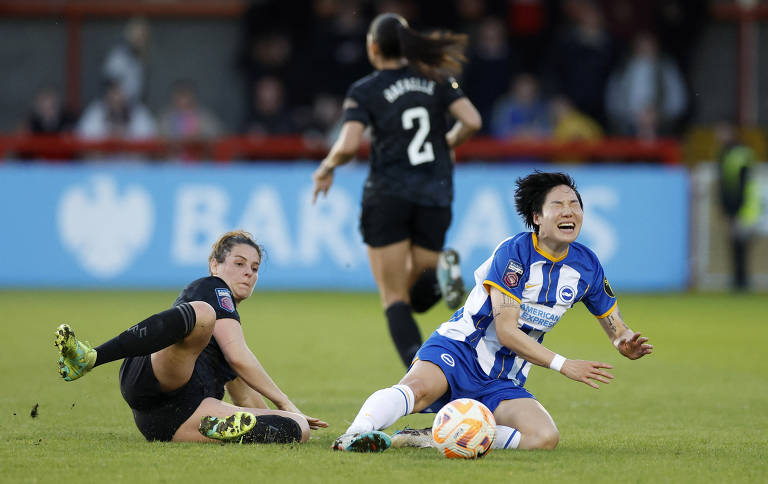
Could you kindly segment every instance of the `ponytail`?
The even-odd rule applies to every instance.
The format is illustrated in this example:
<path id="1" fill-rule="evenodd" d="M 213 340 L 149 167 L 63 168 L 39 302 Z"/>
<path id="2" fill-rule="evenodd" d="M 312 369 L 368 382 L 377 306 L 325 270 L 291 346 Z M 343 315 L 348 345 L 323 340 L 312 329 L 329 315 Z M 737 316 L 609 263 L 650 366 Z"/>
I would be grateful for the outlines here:
<path id="1" fill-rule="evenodd" d="M 377 16 L 372 23 L 369 32 L 373 40 L 378 46 L 382 56 L 386 58 L 393 58 L 404 57 L 416 68 L 426 76 L 437 80 L 441 80 L 460 75 L 462 70 L 462 62 L 467 61 L 464 54 L 469 38 L 464 34 L 458 34 L 446 31 L 427 34 L 422 34 L 409 27 L 404 18 L 398 15 L 388 13 Z"/>

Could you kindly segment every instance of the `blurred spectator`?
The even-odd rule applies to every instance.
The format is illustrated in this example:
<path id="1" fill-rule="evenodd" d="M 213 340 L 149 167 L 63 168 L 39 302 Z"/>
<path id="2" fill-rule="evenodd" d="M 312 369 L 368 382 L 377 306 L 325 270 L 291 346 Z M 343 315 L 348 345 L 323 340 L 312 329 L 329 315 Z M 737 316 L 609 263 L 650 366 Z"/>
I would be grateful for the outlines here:
<path id="1" fill-rule="evenodd" d="M 496 102 L 491 119 L 491 135 L 497 138 L 507 138 L 511 137 L 524 138 L 539 138 L 549 135 L 549 110 L 546 103 L 540 98 L 538 81 L 531 74 L 521 74 L 515 78 L 510 88 L 510 92 Z"/>
<path id="2" fill-rule="evenodd" d="M 689 71 L 692 54 L 700 33 L 706 24 L 709 15 L 708 11 L 712 2 L 703 2 L 699 0 L 657 0 L 653 3 L 653 11 L 652 24 L 659 37 L 660 44 L 674 57 L 684 74 Z"/>
<path id="3" fill-rule="evenodd" d="M 203 140 L 209 140 L 218 136 L 222 133 L 220 122 L 211 112 L 199 105 L 195 84 L 188 80 L 178 80 L 172 85 L 171 103 L 161 115 L 159 123 L 160 135 L 168 139 L 176 141 Z"/>
<path id="4" fill-rule="evenodd" d="M 73 128 L 76 121 L 76 117 L 63 107 L 58 91 L 52 87 L 43 87 L 36 95 L 30 113 L 23 123 L 22 130 L 27 133 L 32 134 L 57 134 L 70 132 Z"/>
<path id="5" fill-rule="evenodd" d="M 755 174 L 755 156 L 753 150 L 739 140 L 735 125 L 727 120 L 718 124 L 716 128 L 716 136 L 722 147 L 718 156 L 719 172 L 720 203 L 728 225 L 728 236 L 732 255 L 733 287 L 738 290 L 748 289 L 748 249 L 761 213 L 760 193 Z"/>
<path id="6" fill-rule="evenodd" d="M 484 119 L 491 119 L 494 103 L 508 88 L 512 74 L 519 70 L 519 62 L 515 53 L 511 50 L 508 40 L 506 27 L 502 21 L 493 17 L 487 17 L 478 25 L 474 35 L 471 40 L 468 56 L 469 60 L 463 78 L 462 86 L 465 91 Z"/>
<path id="7" fill-rule="evenodd" d="M 567 26 L 557 34 L 553 42 L 545 71 L 545 81 L 549 92 L 561 93 L 568 97 L 577 109 L 602 124 L 605 120 L 604 103 L 605 86 L 615 60 L 615 48 L 613 39 L 605 27 L 603 14 L 593 0 L 565 0 L 563 7 L 565 16 L 569 21 Z"/>
<path id="8" fill-rule="evenodd" d="M 332 142 L 338 137 L 338 133 L 340 126 L 342 99 L 339 97 L 323 93 L 316 96 L 314 101 L 308 114 L 308 120 L 302 123 L 302 134 L 305 138 L 305 142 L 327 149 L 331 146 Z"/>
<path id="9" fill-rule="evenodd" d="M 91 140 L 115 138 L 132 140 L 152 138 L 157 134 L 156 124 L 149 110 L 140 103 L 129 103 L 126 98 L 119 83 L 108 79 L 104 84 L 102 97 L 92 102 L 85 110 L 77 126 L 77 135 L 82 138 Z"/>
<path id="10" fill-rule="evenodd" d="M 559 142 L 580 141 L 595 141 L 603 138 L 603 132 L 599 124 L 588 116 L 578 111 L 570 101 L 565 96 L 558 96 L 553 99 L 551 103 L 551 108 L 553 123 L 552 135 L 554 140 Z"/>
<path id="11" fill-rule="evenodd" d="M 367 30 L 366 16 L 359 15 L 363 4 L 358 0 L 317 0 L 314 5 L 317 16 L 312 35 L 312 70 L 317 84 L 323 91 L 334 95 L 343 96 L 346 92 L 350 79 L 357 79 L 371 72 L 364 41 Z"/>
<path id="12" fill-rule="evenodd" d="M 150 37 L 149 25 L 144 18 L 133 18 L 126 24 L 122 40 L 114 47 L 110 51 L 105 61 L 103 72 L 104 78 L 114 80 L 119 83 L 128 102 L 133 103 L 142 101 L 144 97 L 145 80 L 146 76 L 145 68 L 146 58 L 148 54 Z"/>
<path id="13" fill-rule="evenodd" d="M 652 26 L 652 12 L 655 1 L 641 0 L 600 0 L 600 4 L 605 15 L 606 19 L 606 25 L 622 51 L 626 50 L 630 47 L 633 40 L 638 34 L 649 30 Z"/>
<path id="14" fill-rule="evenodd" d="M 285 104 L 285 88 L 281 80 L 272 76 L 266 76 L 254 82 L 252 96 L 253 104 L 250 117 L 246 122 L 245 131 L 248 135 L 260 136 L 297 133 L 297 127 Z"/>
<path id="15" fill-rule="evenodd" d="M 284 103 L 289 107 L 308 105 L 312 101 L 313 91 L 306 83 L 306 73 L 310 71 L 309 65 L 312 47 L 310 34 L 314 25 L 313 4 L 319 0 L 293 0 L 289 2 L 271 0 L 251 1 L 243 19 L 243 39 L 241 45 L 239 59 L 243 75 L 244 96 L 248 106 L 252 106 L 253 84 L 266 75 L 279 78 L 286 88 Z"/>
<path id="16" fill-rule="evenodd" d="M 658 135 L 668 135 L 675 132 L 676 122 L 684 114 L 687 104 L 687 95 L 681 74 L 672 60 L 660 54 L 655 37 L 648 33 L 641 33 L 634 40 L 632 52 L 627 60 L 609 79 L 606 95 L 606 102 L 609 119 L 616 132 L 625 136 L 634 136 L 644 139 L 653 139 Z"/>
<path id="17" fill-rule="evenodd" d="M 455 27 L 463 33 L 469 34 L 471 42 L 475 42 L 479 30 L 486 17 L 489 17 L 487 10 L 488 6 L 488 2 L 475 0 L 454 0 L 454 4 L 457 20 Z M 445 26 L 444 28 L 451 26 Z"/>
<path id="18" fill-rule="evenodd" d="M 548 0 L 507 0 L 506 5 L 506 11 L 501 14 L 506 18 L 512 45 L 518 53 L 523 70 L 533 72 L 540 72 L 542 68 L 541 62 L 546 53 L 546 49 L 551 37 L 551 31 L 554 21 L 555 2 Z"/>

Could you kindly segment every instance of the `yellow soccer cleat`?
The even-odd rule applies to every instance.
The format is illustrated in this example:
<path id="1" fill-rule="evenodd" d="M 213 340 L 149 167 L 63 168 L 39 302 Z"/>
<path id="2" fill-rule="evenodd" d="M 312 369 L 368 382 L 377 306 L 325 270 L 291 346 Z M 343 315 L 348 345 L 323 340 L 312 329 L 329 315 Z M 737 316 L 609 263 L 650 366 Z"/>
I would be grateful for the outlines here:
<path id="1" fill-rule="evenodd" d="M 58 348 L 60 355 L 58 362 L 59 367 L 58 370 L 60 375 L 67 381 L 72 381 L 79 378 L 92 369 L 96 361 L 97 352 L 91 348 L 89 344 L 78 340 L 69 325 L 65 324 L 61 324 L 57 329 L 55 339 L 55 346 Z"/>

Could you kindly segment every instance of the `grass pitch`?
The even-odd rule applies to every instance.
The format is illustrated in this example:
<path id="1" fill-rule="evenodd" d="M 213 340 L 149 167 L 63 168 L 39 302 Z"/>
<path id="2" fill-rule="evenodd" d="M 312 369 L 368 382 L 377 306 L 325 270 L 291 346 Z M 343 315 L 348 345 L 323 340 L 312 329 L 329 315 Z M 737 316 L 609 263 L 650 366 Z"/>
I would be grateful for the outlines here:
<path id="1" fill-rule="evenodd" d="M 82 380 L 66 383 L 57 375 L 53 333 L 59 322 L 70 322 L 78 335 L 97 345 L 145 317 L 170 306 L 177 292 L 37 291 L 0 291 L 3 354 L 0 360 L 0 482 L 229 482 L 416 482 L 768 482 L 768 360 L 764 349 L 768 334 L 768 299 L 765 295 L 693 294 L 649 295 L 620 295 L 619 304 L 628 325 L 650 337 L 656 353 L 633 363 L 619 356 L 595 321 L 581 304 L 569 312 L 544 343 L 565 357 L 606 361 L 614 365 L 615 381 L 597 391 L 543 368 L 533 368 L 527 386 L 551 413 L 562 434 L 556 451 L 494 451 L 480 461 L 447 461 L 431 449 L 393 449 L 382 454 L 349 454 L 329 451 L 332 440 L 344 430 L 370 392 L 397 382 L 404 372 L 389 337 L 375 293 L 296 293 L 258 292 L 240 308 L 249 345 L 279 385 L 304 412 L 328 421 L 331 428 L 315 432 L 307 445 L 253 446 L 147 443 L 134 426 L 130 410 L 119 395 L 117 362 L 99 367 Z M 450 315 L 441 305 L 418 318 L 425 336 Z M 412 415 L 392 427 L 431 425 L 431 415 Z"/>

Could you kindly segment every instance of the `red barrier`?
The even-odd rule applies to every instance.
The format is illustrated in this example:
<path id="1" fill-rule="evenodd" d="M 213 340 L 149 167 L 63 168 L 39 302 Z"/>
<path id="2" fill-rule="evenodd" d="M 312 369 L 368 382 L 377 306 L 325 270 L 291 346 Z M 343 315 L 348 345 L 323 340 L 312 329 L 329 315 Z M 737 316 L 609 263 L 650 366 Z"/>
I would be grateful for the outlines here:
<path id="1" fill-rule="evenodd" d="M 319 160 L 327 154 L 328 146 L 299 136 L 277 136 L 260 138 L 248 137 L 225 137 L 211 141 L 174 142 L 158 139 L 135 141 L 119 140 L 85 141 L 72 136 L 44 136 L 0 135 L 0 155 L 4 159 L 22 158 L 69 159 L 119 153 L 140 154 L 156 159 L 213 160 L 220 162 L 236 160 L 289 160 L 304 159 Z M 638 161 L 674 164 L 681 162 L 681 149 L 678 141 L 667 139 L 649 142 L 623 138 L 610 138 L 597 142 L 577 142 L 559 143 L 548 141 L 497 140 L 489 138 L 473 138 L 456 150 L 457 161 L 482 160 L 512 161 L 538 159 L 560 161 Z M 360 150 L 359 157 L 367 158 L 367 145 Z"/>

